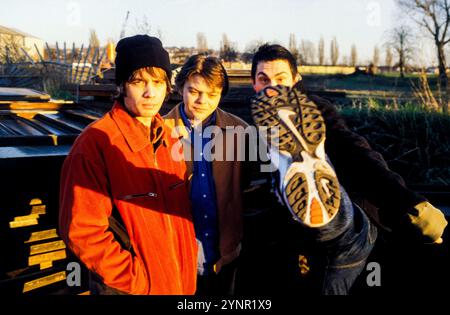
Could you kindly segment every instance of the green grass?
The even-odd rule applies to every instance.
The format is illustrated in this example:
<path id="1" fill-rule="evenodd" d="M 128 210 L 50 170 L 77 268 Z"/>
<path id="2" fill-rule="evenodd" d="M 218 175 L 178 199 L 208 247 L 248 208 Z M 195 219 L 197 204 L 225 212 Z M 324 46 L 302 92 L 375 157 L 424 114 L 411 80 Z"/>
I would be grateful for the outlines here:
<path id="1" fill-rule="evenodd" d="M 304 82 L 307 88 L 311 90 L 338 90 L 352 93 L 364 91 L 368 94 L 373 93 L 379 93 L 394 94 L 398 96 L 407 96 L 413 94 L 413 84 L 418 87 L 420 79 L 418 74 L 408 74 L 406 78 L 401 78 L 397 75 L 392 75 L 388 73 L 373 76 L 367 75 L 304 75 Z M 437 87 L 437 75 L 431 75 L 427 77 L 429 84 L 433 91 L 436 91 Z"/>
<path id="2" fill-rule="evenodd" d="M 392 78 L 400 78 L 400 73 L 398 72 L 385 72 L 377 74 L 377 76 L 381 77 Z M 420 74 L 416 73 L 406 73 L 405 75 L 405 79 L 418 79 L 420 76 Z M 438 75 L 434 74 L 427 74 L 428 79 L 437 79 L 438 77 Z"/>
<path id="3" fill-rule="evenodd" d="M 366 138 L 374 149 L 382 154 L 392 169 L 402 175 L 408 184 L 425 185 L 450 185 L 450 115 L 424 110 L 417 104 L 410 103 L 397 108 L 382 106 L 375 101 L 368 101 L 365 106 L 353 107 L 344 107 L 340 111 L 350 128 Z"/>

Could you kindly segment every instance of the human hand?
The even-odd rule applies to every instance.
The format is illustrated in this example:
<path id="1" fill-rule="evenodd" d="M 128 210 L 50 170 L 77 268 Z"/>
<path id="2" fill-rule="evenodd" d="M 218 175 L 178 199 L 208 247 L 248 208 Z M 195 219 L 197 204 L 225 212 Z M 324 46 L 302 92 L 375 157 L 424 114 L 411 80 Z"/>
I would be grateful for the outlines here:
<path id="1" fill-rule="evenodd" d="M 446 227 L 448 223 L 443 213 L 428 202 L 426 201 L 415 206 L 407 215 L 410 223 L 424 244 L 442 244 L 443 242 L 442 236 Z"/>

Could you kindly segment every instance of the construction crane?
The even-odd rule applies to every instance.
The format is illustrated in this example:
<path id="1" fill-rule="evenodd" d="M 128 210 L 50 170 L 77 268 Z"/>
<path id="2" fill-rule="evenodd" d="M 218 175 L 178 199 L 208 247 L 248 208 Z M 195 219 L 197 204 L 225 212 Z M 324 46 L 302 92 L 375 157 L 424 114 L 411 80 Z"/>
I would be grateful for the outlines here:
<path id="1" fill-rule="evenodd" d="M 124 38 L 125 36 L 126 27 L 127 25 L 130 12 L 131 11 L 127 11 L 127 13 L 123 24 L 122 27 L 120 35 L 120 39 Z"/>

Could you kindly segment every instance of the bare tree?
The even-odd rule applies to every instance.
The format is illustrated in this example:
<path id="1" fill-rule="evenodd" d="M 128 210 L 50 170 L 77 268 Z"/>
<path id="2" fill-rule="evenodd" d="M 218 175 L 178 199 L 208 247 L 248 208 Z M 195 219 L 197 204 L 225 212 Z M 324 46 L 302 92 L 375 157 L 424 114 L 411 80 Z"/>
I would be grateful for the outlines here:
<path id="1" fill-rule="evenodd" d="M 308 65 L 310 64 L 314 64 L 315 60 L 315 46 L 313 42 L 306 40 L 302 40 L 300 46 L 300 52 L 299 50 L 300 59 L 302 60 L 302 64 Z"/>
<path id="2" fill-rule="evenodd" d="M 243 53 L 242 54 L 241 59 L 245 62 L 249 63 L 253 61 L 252 60 L 256 52 L 259 48 L 259 47 L 263 45 L 264 42 L 261 40 L 254 40 L 247 44 Z"/>
<path id="3" fill-rule="evenodd" d="M 136 18 L 134 30 L 135 34 L 144 34 L 156 37 L 163 41 L 163 34 L 161 29 L 159 28 L 155 31 L 154 32 L 151 24 L 147 16 L 143 15 L 141 19 Z"/>
<path id="4" fill-rule="evenodd" d="M 390 46 L 387 46 L 386 50 L 385 61 L 385 65 L 390 69 L 392 68 L 393 60 L 393 56 L 392 51 Z"/>
<path id="5" fill-rule="evenodd" d="M 406 26 L 400 26 L 393 29 L 390 33 L 388 45 L 394 50 L 397 55 L 398 60 L 397 64 L 400 69 L 400 77 L 404 78 L 405 69 L 409 60 L 412 58 L 413 46 L 413 37 L 412 32 L 410 28 Z"/>
<path id="6" fill-rule="evenodd" d="M 161 40 L 163 43 L 164 41 L 163 37 L 163 33 L 161 29 L 161 28 L 158 27 L 157 31 L 156 32 L 153 36 L 155 36 Z"/>
<path id="7" fill-rule="evenodd" d="M 237 52 L 235 47 L 236 45 L 229 40 L 227 35 L 224 33 L 222 37 L 220 52 L 220 58 L 227 62 L 235 61 L 237 58 Z"/>
<path id="8" fill-rule="evenodd" d="M 207 39 L 204 33 L 199 32 L 198 34 L 197 32 L 197 49 L 199 53 L 204 53 L 208 51 Z"/>
<path id="9" fill-rule="evenodd" d="M 353 68 L 354 67 L 356 66 L 358 62 L 358 58 L 357 49 L 355 44 L 354 43 L 351 47 L 350 64 Z"/>
<path id="10" fill-rule="evenodd" d="M 321 38 L 318 45 L 318 57 L 319 65 L 324 65 L 325 61 L 325 42 L 323 37 L 321 37 Z"/>
<path id="11" fill-rule="evenodd" d="M 342 64 L 347 66 L 348 64 L 349 66 L 349 57 L 347 56 L 343 56 L 342 59 Z"/>
<path id="12" fill-rule="evenodd" d="M 98 50 L 100 47 L 100 41 L 95 30 L 90 28 L 89 46 L 90 44 L 91 50 L 90 56 L 93 57 L 97 48 Z"/>
<path id="13" fill-rule="evenodd" d="M 448 103 L 450 100 L 450 90 L 449 81 L 446 72 L 446 66 L 445 47 L 450 41 L 449 27 L 450 23 L 450 0 L 397 0 L 398 5 L 419 25 L 429 33 L 434 41 L 436 47 L 439 67 L 439 75 L 443 92 L 447 90 L 445 103 L 443 107 L 445 113 L 448 111 Z"/>
<path id="14" fill-rule="evenodd" d="M 145 34 L 150 35 L 152 32 L 152 28 L 150 23 L 146 15 L 143 15 L 142 19 L 140 21 L 137 17 L 136 19 L 135 32 L 138 34 Z"/>
<path id="15" fill-rule="evenodd" d="M 374 49 L 373 56 L 373 60 L 372 62 L 375 67 L 377 67 L 380 63 L 380 52 L 378 46 L 375 46 Z"/>
<path id="16" fill-rule="evenodd" d="M 297 62 L 299 61 L 299 50 L 298 52 L 296 37 L 294 33 L 291 33 L 289 39 L 289 44 L 288 48 L 290 52 L 294 57 Z M 300 62 L 302 62 L 301 59 Z"/>
<path id="17" fill-rule="evenodd" d="M 126 30 L 128 23 L 130 12 L 131 11 L 127 11 L 126 16 L 123 22 L 121 29 L 120 35 L 120 39 L 125 37 L 126 31 Z"/>
<path id="18" fill-rule="evenodd" d="M 336 37 L 335 36 L 331 42 L 330 50 L 330 54 L 331 64 L 334 66 L 336 66 L 339 58 L 339 48 Z"/>

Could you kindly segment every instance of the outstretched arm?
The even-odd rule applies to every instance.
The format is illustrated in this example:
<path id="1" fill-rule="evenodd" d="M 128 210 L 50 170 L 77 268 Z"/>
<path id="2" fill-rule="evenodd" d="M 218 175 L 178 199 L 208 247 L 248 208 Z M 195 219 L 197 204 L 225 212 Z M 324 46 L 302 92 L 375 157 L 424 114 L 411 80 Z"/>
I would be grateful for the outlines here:
<path id="1" fill-rule="evenodd" d="M 340 181 L 348 190 L 358 193 L 382 211 L 393 222 L 397 222 L 401 225 L 407 224 L 424 242 L 439 242 L 447 223 L 442 212 L 434 207 L 422 196 L 407 188 L 401 176 L 389 169 L 387 164 L 382 156 L 371 148 L 367 140 L 350 130 L 333 105 L 324 99 L 314 96 L 308 97 L 316 103 L 324 117 L 327 129 L 326 136 L 326 151 L 334 166 Z"/>

